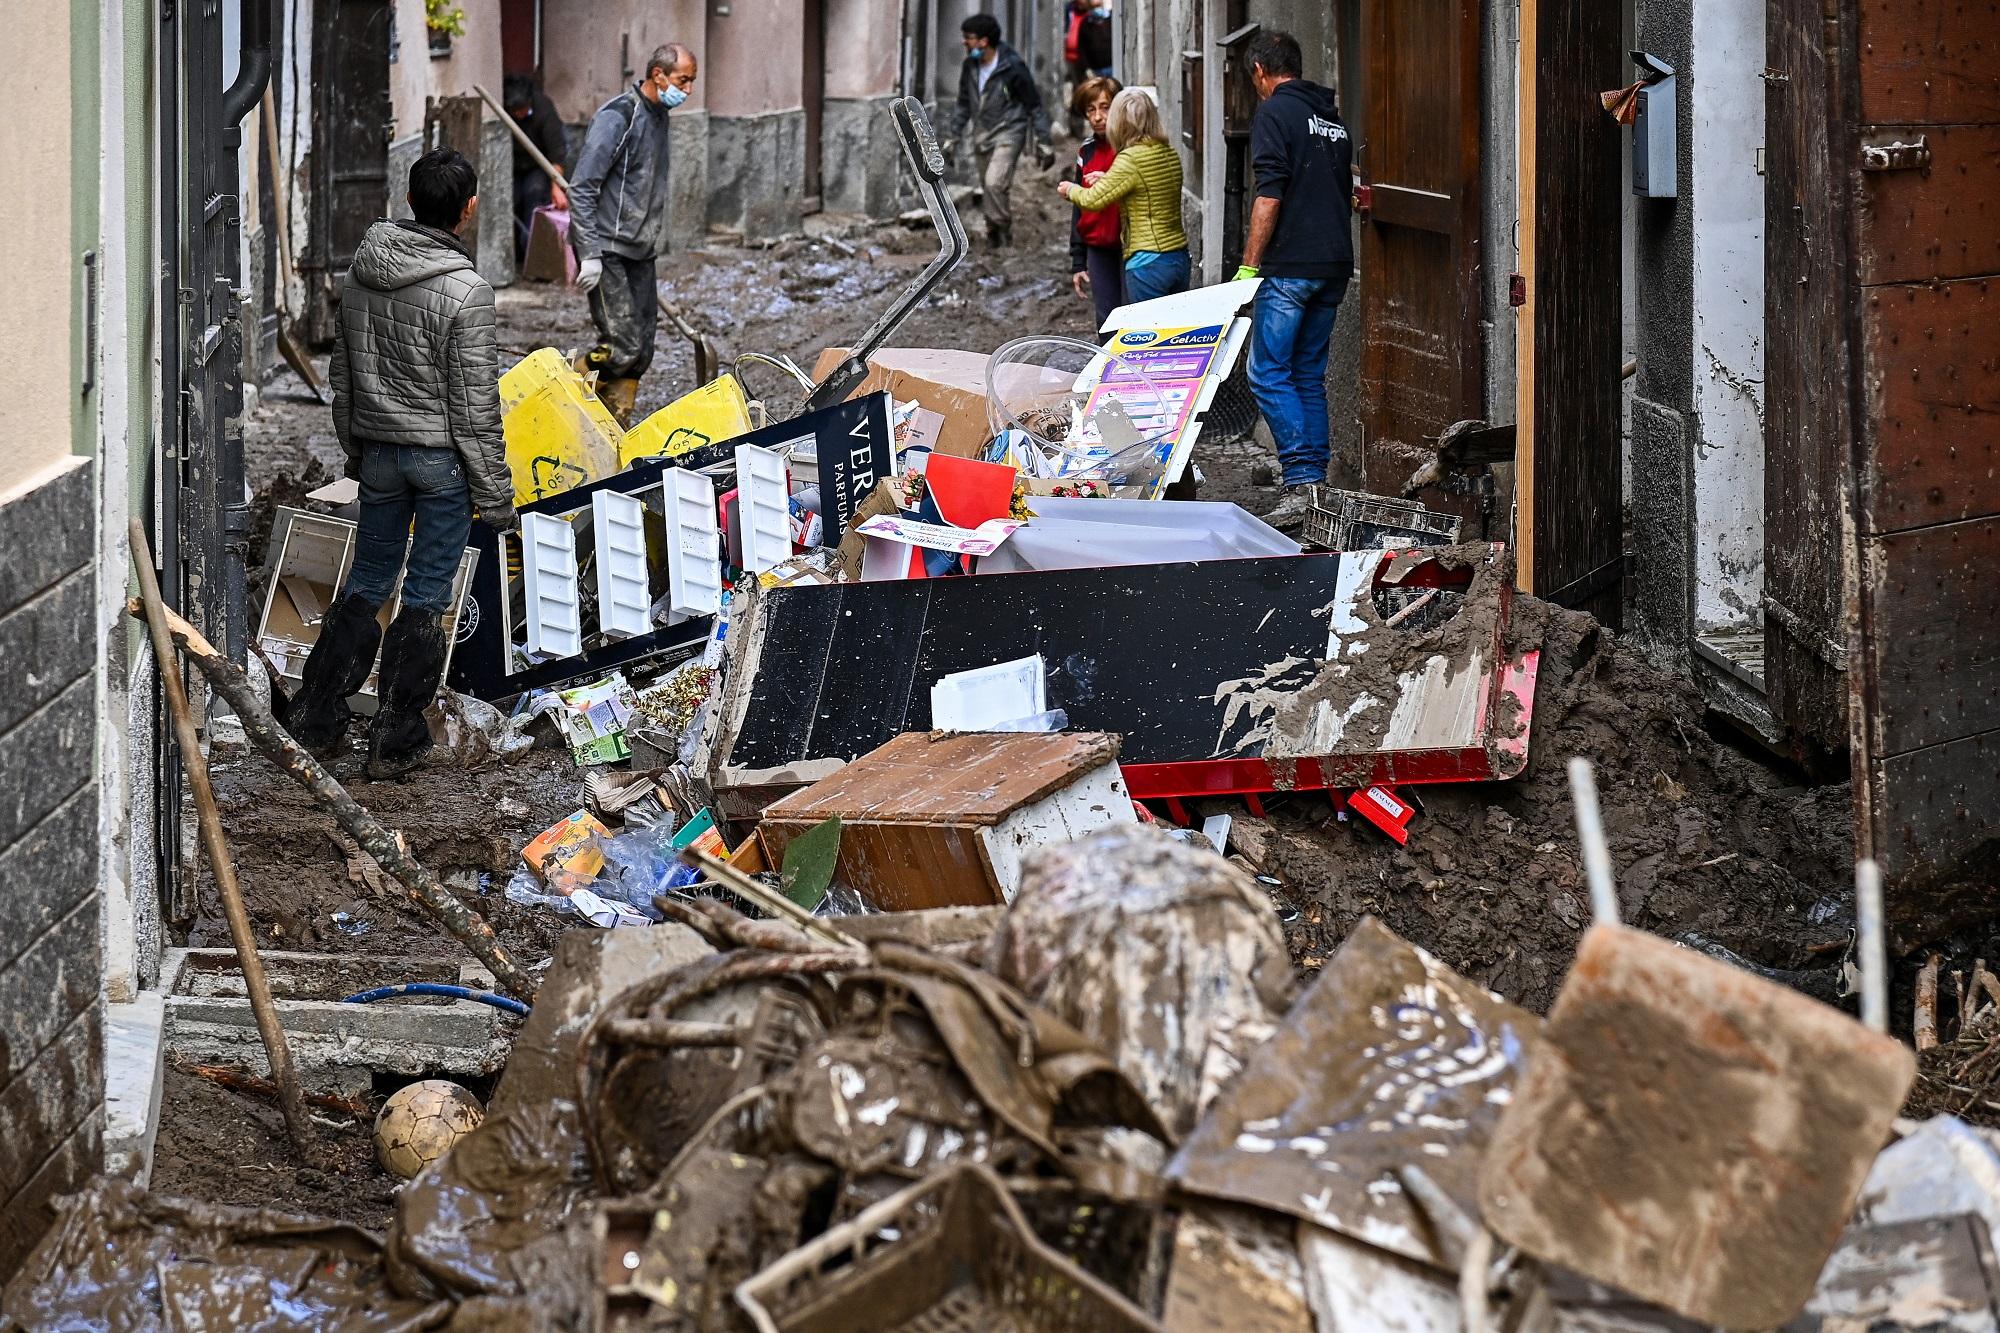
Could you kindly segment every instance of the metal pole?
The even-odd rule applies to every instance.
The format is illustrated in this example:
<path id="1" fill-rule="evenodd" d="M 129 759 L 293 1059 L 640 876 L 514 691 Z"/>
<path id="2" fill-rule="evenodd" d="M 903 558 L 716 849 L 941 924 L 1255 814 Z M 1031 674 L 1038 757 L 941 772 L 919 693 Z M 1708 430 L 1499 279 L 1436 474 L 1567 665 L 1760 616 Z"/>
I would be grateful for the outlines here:
<path id="1" fill-rule="evenodd" d="M 1619 924 L 1620 912 L 1606 839 L 1604 834 L 1593 771 L 1589 761 L 1581 757 L 1574 757 L 1569 761 L 1568 768 L 1576 819 L 1590 892 L 1594 924 Z"/>
<path id="2" fill-rule="evenodd" d="M 1886 1034 L 1888 1027 L 1887 970 L 1882 880 L 1879 863 L 1865 857 L 1856 866 L 1857 955 L 1861 979 L 1861 1020 L 1873 1031 Z"/>

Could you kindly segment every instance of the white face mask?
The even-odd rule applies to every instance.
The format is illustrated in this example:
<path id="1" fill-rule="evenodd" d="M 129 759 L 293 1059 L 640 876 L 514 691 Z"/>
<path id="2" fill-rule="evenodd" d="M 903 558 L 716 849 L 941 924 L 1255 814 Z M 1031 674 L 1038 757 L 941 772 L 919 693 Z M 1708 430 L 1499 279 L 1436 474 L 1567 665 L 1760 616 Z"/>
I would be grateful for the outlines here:
<path id="1" fill-rule="evenodd" d="M 660 92 L 661 105 L 670 110 L 684 103 L 688 95 L 686 90 L 678 86 L 670 84 Z"/>

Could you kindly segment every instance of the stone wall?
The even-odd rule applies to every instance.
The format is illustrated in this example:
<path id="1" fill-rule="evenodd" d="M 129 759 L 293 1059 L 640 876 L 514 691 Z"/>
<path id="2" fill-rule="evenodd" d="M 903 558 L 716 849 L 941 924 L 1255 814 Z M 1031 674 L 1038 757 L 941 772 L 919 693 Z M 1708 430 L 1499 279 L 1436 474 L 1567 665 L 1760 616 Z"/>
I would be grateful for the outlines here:
<path id="1" fill-rule="evenodd" d="M 95 468 L 81 458 L 49 482 L 0 505 L 0 626 L 0 660 L 10 665 L 0 682 L 0 950 L 0 1162 L 0 1273 L 11 1273 L 48 1225 L 50 1196 L 75 1189 L 102 1161 L 103 1101 L 100 914 L 94 737 L 97 717 L 91 632 L 95 594 Z"/>

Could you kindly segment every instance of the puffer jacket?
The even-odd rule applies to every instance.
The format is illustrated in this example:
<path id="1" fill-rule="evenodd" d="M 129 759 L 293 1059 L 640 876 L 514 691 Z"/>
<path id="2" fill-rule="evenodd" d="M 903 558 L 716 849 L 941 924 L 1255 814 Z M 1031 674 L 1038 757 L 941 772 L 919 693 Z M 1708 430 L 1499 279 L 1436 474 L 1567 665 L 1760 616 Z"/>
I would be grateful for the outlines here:
<path id="1" fill-rule="evenodd" d="M 649 259 L 665 251 L 669 216 L 669 113 L 663 105 L 645 98 L 635 87 L 608 102 L 593 117 L 574 171 L 570 175 L 570 241 L 580 259 L 596 258 L 605 252 L 635 260 Z"/>
<path id="2" fill-rule="evenodd" d="M 981 62 L 977 55 L 968 55 L 962 66 L 958 98 L 951 121 L 951 138 L 959 139 L 970 130 L 979 143 L 996 143 L 1009 138 L 1025 138 L 1031 130 L 1036 144 L 1047 144 L 1052 130 L 1047 112 L 1026 62 L 1004 41 L 998 47 L 996 63 L 982 92 L 977 78 Z"/>
<path id="3" fill-rule="evenodd" d="M 343 286 L 330 368 L 335 434 L 351 459 L 359 459 L 363 445 L 370 442 L 457 450 L 462 459 L 474 507 L 486 515 L 511 510 L 514 488 L 505 452 L 498 392 L 498 351 L 494 293 L 456 236 L 409 221 L 377 221 L 365 234 Z"/>

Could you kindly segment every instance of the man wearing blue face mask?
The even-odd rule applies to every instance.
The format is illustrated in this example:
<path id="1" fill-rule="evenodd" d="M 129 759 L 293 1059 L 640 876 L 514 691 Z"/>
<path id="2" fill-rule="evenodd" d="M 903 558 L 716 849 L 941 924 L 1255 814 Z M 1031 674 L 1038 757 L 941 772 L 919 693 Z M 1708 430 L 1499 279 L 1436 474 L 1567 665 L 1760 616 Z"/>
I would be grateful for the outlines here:
<path id="1" fill-rule="evenodd" d="M 667 111 L 685 101 L 698 78 L 695 54 L 683 44 L 669 43 L 652 53 L 643 81 L 603 106 L 593 118 L 570 185 L 570 239 L 579 261 L 578 285 L 586 294 L 600 341 L 578 359 L 578 370 L 597 373 L 600 397 L 624 426 L 632 426 L 640 378 L 653 358 L 658 318 L 656 258 L 666 245 L 669 216 Z"/>

